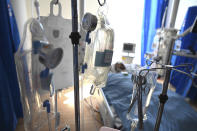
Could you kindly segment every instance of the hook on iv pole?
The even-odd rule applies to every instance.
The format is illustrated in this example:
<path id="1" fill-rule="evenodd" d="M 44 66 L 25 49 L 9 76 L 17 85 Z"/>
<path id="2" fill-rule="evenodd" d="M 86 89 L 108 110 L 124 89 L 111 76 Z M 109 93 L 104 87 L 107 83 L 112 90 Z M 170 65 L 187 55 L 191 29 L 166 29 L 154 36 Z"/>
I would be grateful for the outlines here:
<path id="1" fill-rule="evenodd" d="M 59 0 L 51 0 L 56 4 L 60 3 L 59 2 Z"/>
<path id="2" fill-rule="evenodd" d="M 100 0 L 98 0 L 98 2 L 100 6 L 104 6 L 106 2 L 106 0 L 103 1 L 105 2 L 101 3 Z"/>

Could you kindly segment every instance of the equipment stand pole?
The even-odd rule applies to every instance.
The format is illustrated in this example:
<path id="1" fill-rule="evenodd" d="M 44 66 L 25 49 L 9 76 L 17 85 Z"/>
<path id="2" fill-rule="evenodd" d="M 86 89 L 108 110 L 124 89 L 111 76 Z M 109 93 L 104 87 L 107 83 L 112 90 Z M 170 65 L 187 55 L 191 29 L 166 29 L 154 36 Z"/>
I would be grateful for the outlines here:
<path id="1" fill-rule="evenodd" d="M 138 80 L 139 78 L 138 84 L 139 82 L 138 93 L 138 114 L 139 124 L 139 128 L 140 130 L 143 129 L 143 117 L 142 102 L 142 77 L 140 74 L 139 76 Z"/>
<path id="2" fill-rule="evenodd" d="M 79 88 L 79 79 L 78 62 L 78 50 L 79 40 L 81 37 L 78 31 L 78 19 L 77 4 L 77 0 L 71 0 L 72 18 L 72 31 L 69 37 L 70 37 L 71 40 L 73 45 L 73 65 L 74 69 L 73 67 L 74 77 L 74 97 L 75 113 L 75 129 L 76 131 L 80 131 L 80 105 Z"/>
<path id="3" fill-rule="evenodd" d="M 158 112 L 156 121 L 154 131 L 159 131 L 159 129 L 160 125 L 163 112 L 164 109 L 164 105 L 168 98 L 167 93 L 168 89 L 168 85 L 170 80 L 171 69 L 167 67 L 167 69 L 165 75 L 165 79 L 163 84 L 163 88 L 162 92 L 159 96 L 160 102 Z"/>

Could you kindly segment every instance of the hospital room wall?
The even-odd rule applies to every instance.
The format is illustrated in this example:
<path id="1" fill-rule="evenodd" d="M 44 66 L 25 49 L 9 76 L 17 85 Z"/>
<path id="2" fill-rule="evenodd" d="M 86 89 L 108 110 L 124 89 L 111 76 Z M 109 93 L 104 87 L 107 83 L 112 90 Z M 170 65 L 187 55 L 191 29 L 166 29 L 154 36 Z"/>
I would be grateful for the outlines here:
<path id="1" fill-rule="evenodd" d="M 27 18 L 26 5 L 26 1 L 24 0 L 15 1 L 17 0 L 11 0 L 11 2 L 14 12 L 17 23 L 18 28 L 20 37 L 22 37 L 22 34 L 25 22 L 26 22 Z"/>
<path id="2" fill-rule="evenodd" d="M 107 14 L 110 25 L 114 30 L 115 31 L 114 52 L 113 63 L 114 63 L 121 60 L 122 53 L 123 43 L 136 43 L 136 51 L 135 56 L 134 63 L 139 64 L 140 64 L 141 54 L 141 32 L 143 17 L 143 12 L 144 0 L 141 0 L 133 2 L 130 0 L 124 0 L 124 2 L 121 1 L 107 0 L 108 6 L 108 14 Z M 85 0 L 85 12 L 90 12 L 93 14 L 97 15 L 97 11 L 99 6 L 97 0 Z M 66 18 L 70 19 L 71 17 L 71 0 L 58 0 L 61 2 L 62 6 L 62 14 L 64 18 Z M 40 11 L 42 16 L 48 16 L 50 11 L 49 12 L 50 1 L 52 0 L 39 0 L 40 2 Z M 27 6 L 27 16 L 29 19 L 32 15 L 32 13 L 31 0 L 27 0 L 26 2 Z M 58 7 L 54 6 L 55 12 L 57 12 L 57 8 Z M 34 16 L 36 15 L 34 12 Z"/>
<path id="3" fill-rule="evenodd" d="M 175 27 L 176 29 L 180 29 L 182 25 L 183 21 L 187 11 L 188 7 L 193 6 L 197 6 L 197 0 L 180 0 L 178 10 L 176 19 L 175 23 Z"/>

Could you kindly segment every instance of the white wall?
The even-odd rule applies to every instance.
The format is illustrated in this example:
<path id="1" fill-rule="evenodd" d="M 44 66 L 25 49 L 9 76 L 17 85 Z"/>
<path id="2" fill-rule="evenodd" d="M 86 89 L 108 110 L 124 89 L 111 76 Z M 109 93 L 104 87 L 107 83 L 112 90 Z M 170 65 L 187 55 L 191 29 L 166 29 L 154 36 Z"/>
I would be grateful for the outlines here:
<path id="1" fill-rule="evenodd" d="M 197 6 L 197 0 L 180 0 L 180 1 L 179 5 L 176 19 L 175 26 L 176 29 L 180 29 L 182 24 L 187 11 L 188 7 L 193 6 Z"/>
<path id="2" fill-rule="evenodd" d="M 21 0 L 15 1 L 17 0 L 11 0 L 11 2 L 14 12 L 18 28 L 19 32 L 20 38 L 22 37 L 24 25 L 27 19 L 26 5 L 26 1 L 25 0 Z"/>

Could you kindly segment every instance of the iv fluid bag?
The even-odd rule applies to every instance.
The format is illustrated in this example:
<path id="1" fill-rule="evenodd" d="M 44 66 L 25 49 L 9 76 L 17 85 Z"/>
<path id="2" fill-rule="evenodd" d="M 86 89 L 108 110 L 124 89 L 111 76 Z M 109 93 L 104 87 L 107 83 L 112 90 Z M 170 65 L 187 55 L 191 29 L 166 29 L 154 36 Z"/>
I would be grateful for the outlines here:
<path id="1" fill-rule="evenodd" d="M 70 87 L 74 85 L 73 78 L 73 63 L 72 65 L 73 59 L 73 55 L 72 45 L 71 41 L 69 37 L 70 33 L 72 30 L 72 21 L 69 19 L 64 19 L 62 15 L 62 7 L 60 2 L 56 5 L 55 4 L 55 2 L 51 1 L 50 8 L 50 12 L 49 16 L 41 16 L 41 20 L 40 20 L 45 30 L 44 31 L 48 41 L 56 48 L 62 48 L 63 50 L 63 55 L 62 60 L 58 66 L 54 69 L 54 75 L 53 80 L 56 90 L 63 89 Z M 58 15 L 55 15 L 54 12 L 54 6 L 56 6 L 58 7 L 59 13 L 58 11 Z"/>
<path id="2" fill-rule="evenodd" d="M 52 95 L 50 90 L 52 90 L 51 83 L 52 74 L 45 75 L 45 77 L 42 77 L 44 71 L 46 74 L 46 70 L 47 70 L 45 66 L 39 62 L 39 57 L 38 53 L 39 49 L 36 50 L 32 48 L 36 45 L 41 44 L 41 42 L 39 41 L 31 41 L 31 33 L 26 31 L 25 34 L 28 37 L 22 39 L 18 50 L 15 55 L 15 60 L 17 72 L 18 79 L 20 87 L 21 101 L 22 101 L 24 120 L 24 126 L 26 131 L 41 131 L 44 129 L 48 129 L 48 125 L 46 109 L 47 108 L 43 107 L 43 103 L 45 100 L 49 100 L 50 104 L 50 113 L 48 114 L 51 122 L 54 118 L 54 112 L 53 114 L 54 106 L 54 98 Z M 28 47 L 29 48 L 24 48 L 24 47 Z"/>
<path id="3" fill-rule="evenodd" d="M 98 28 L 96 34 L 94 42 L 94 50 L 92 60 L 92 66 L 95 72 L 94 72 L 96 80 L 95 78 L 94 82 L 95 86 L 96 86 L 100 85 L 105 86 L 106 81 L 108 76 L 108 72 L 109 72 L 112 60 L 113 53 L 114 35 L 114 31 L 109 27 L 105 23 L 105 19 L 102 17 L 100 17 L 98 24 Z"/>

